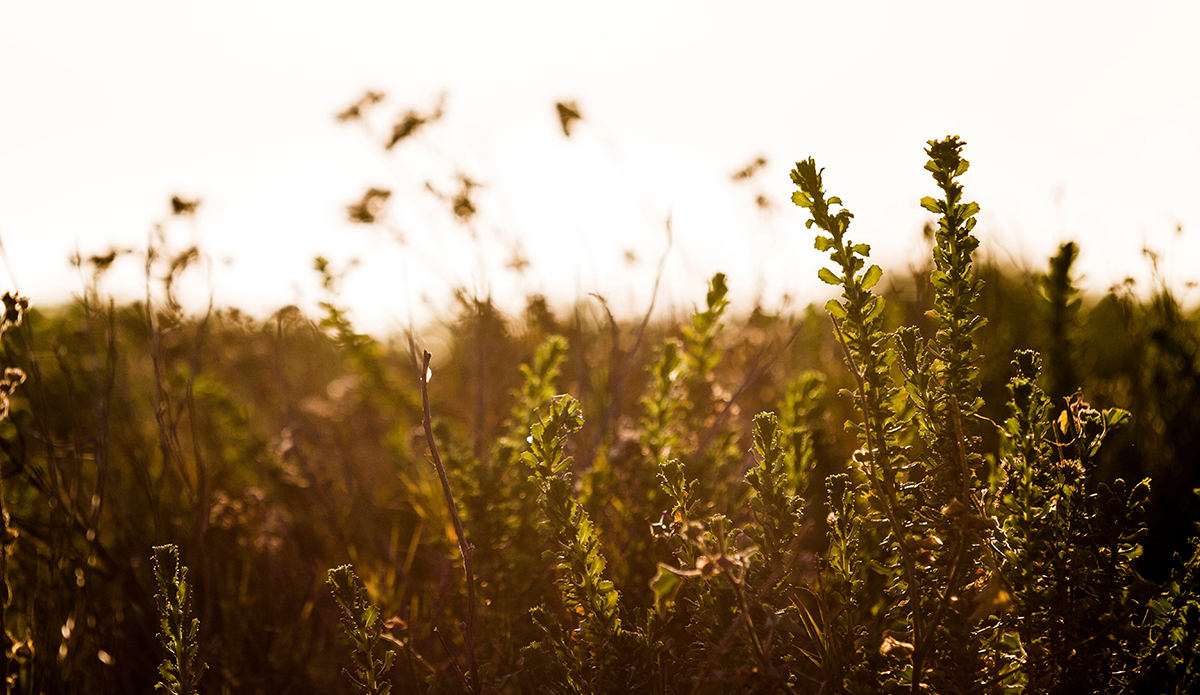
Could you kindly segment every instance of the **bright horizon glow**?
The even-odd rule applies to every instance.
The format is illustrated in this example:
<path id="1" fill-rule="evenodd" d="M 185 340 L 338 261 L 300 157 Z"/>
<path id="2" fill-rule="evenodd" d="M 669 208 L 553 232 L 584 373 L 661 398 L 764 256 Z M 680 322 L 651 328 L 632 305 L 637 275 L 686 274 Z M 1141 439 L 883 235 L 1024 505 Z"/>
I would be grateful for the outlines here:
<path id="1" fill-rule="evenodd" d="M 735 9 L 708 3 L 609 3 L 603 12 L 563 3 L 351 3 L 305 13 L 292 4 L 130 2 L 114 6 L 8 6 L 0 23 L 0 231 L 19 289 L 41 307 L 68 301 L 82 286 L 67 258 L 120 246 L 144 251 L 152 224 L 166 219 L 171 194 L 204 200 L 196 220 L 167 224 L 176 249 L 196 241 L 212 263 L 184 285 L 191 308 L 201 310 L 209 297 L 261 316 L 292 302 L 311 312 L 320 295 L 312 257 L 325 254 L 337 267 L 359 258 L 344 291 L 361 327 L 380 333 L 425 320 L 447 304 L 454 285 L 492 294 L 508 309 L 536 291 L 563 305 L 596 291 L 625 315 L 645 310 L 669 215 L 675 237 L 659 302 L 684 307 L 702 298 L 707 277 L 724 271 L 742 309 L 758 298 L 775 307 L 786 293 L 804 304 L 828 294 L 814 274 L 824 262 L 790 197 L 792 163 L 812 155 L 826 171 L 826 188 L 857 215 L 850 234 L 888 271 L 922 258 L 920 197 L 937 193 L 924 165 L 924 142 L 955 133 L 967 141 L 966 195 L 983 207 L 977 232 L 987 253 L 1040 269 L 1060 242 L 1078 240 L 1085 288 L 1097 293 L 1131 275 L 1145 287 L 1150 273 L 1143 246 L 1161 254 L 1163 278 L 1179 291 L 1200 277 L 1200 42 L 1200 6 L 1177 0 L 1130 5 L 1113 3 L 769 3 Z M 369 88 L 387 93 L 380 117 L 429 108 L 446 92 L 446 118 L 389 155 L 360 128 L 336 123 L 333 117 Z M 421 191 L 427 177 L 444 187 L 455 168 L 486 184 L 478 195 L 477 244 Z M 388 217 L 409 241 L 404 249 L 376 230 L 346 222 L 344 209 L 372 185 L 394 190 Z M 124 301 L 144 294 L 141 262 L 125 258 L 103 287 Z M 553 105 L 574 99 L 585 116 L 575 135 L 564 139 Z M 749 184 L 734 184 L 729 175 L 761 154 L 770 162 Z M 514 238 L 531 264 L 524 276 L 503 269 Z M 760 191 L 775 204 L 770 216 L 760 215 L 752 201 Z"/>

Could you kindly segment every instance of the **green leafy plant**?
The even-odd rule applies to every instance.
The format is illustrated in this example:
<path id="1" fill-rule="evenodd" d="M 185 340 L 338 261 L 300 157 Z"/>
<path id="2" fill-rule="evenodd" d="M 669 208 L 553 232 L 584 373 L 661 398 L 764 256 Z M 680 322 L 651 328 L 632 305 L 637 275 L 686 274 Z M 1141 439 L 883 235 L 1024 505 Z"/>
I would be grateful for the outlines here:
<path id="1" fill-rule="evenodd" d="M 1146 628 L 1141 622 L 1152 585 L 1138 575 L 1132 562 L 1141 554 L 1140 540 L 1145 531 L 1139 517 L 1150 487 L 1146 480 L 1130 488 L 1120 478 L 1111 484 L 1094 482 L 1095 457 L 1107 432 L 1128 420 L 1128 413 L 1117 409 L 1098 412 L 1076 397 L 1057 419 L 1051 420 L 1048 400 L 1036 383 L 1041 361 L 1036 353 L 1020 352 L 1014 362 L 1017 372 L 1010 385 L 1012 415 L 1007 421 L 1006 480 L 999 497 L 1006 552 L 1006 591 L 1012 587 L 1013 609 L 1002 621 L 1019 636 L 1024 654 L 1023 677 L 1033 690 L 1088 689 L 1103 692 L 1129 685 L 1125 675 L 1136 668 Z"/>
<path id="2" fill-rule="evenodd" d="M 777 417 L 769 412 L 755 417 L 754 449 L 758 463 L 746 474 L 746 481 L 755 493 L 749 504 L 755 523 L 751 537 L 762 550 L 766 566 L 781 574 L 789 569 L 789 553 L 800 529 L 803 500 L 798 496 L 789 492 L 783 438 Z"/>
<path id="3" fill-rule="evenodd" d="M 712 414 L 729 410 L 710 376 L 721 362 L 715 332 L 723 307 L 724 277 L 714 277 L 706 307 L 697 311 L 681 340 L 667 339 L 650 368 L 638 440 L 645 465 L 657 467 L 664 510 L 648 518 L 650 536 L 665 541 L 670 553 L 649 583 L 654 611 L 636 614 L 611 578 L 596 524 L 577 499 L 565 442 L 584 422 L 577 402 L 558 396 L 531 427 L 530 448 L 523 456 L 534 476 L 559 585 L 562 613 L 543 605 L 531 611 L 545 638 L 522 652 L 534 683 L 572 692 L 605 692 L 618 688 L 616 674 L 668 693 L 728 685 L 762 690 L 842 692 L 1119 691 L 1151 676 L 1180 673 L 1189 608 L 1167 628 L 1168 604 L 1189 606 L 1188 573 L 1164 592 L 1136 572 L 1148 484 L 1100 479 L 1096 463 L 1104 439 L 1130 417 L 1121 409 L 1095 410 L 1076 395 L 1057 413 L 1039 387 L 1039 359 L 1033 351 L 1017 352 L 1004 426 L 985 415 L 978 336 L 985 322 L 975 309 L 985 288 L 974 267 L 976 203 L 965 202 L 959 179 L 968 169 L 959 138 L 930 142 L 928 168 L 942 194 L 921 204 L 940 216 L 934 237 L 932 336 L 913 326 L 887 330 L 884 298 L 873 292 L 884 272 L 868 262 L 870 248 L 847 237 L 852 215 L 824 190 L 822 173 L 811 160 L 796 165 L 794 202 L 811 211 L 817 246 L 835 262 L 819 276 L 842 292 L 825 306 L 856 388 L 847 392 L 858 414 L 851 426 L 860 445 L 844 472 L 827 476 L 823 491 L 806 479 L 814 475 L 821 383 L 813 376 L 800 380 L 784 401 L 785 422 L 767 412 L 754 418 L 752 462 L 745 474 L 747 497 L 722 493 L 722 505 L 713 505 L 727 457 L 690 454 L 691 435 L 721 427 Z M 826 496 L 829 513 L 821 525 L 806 516 L 801 490 Z M 811 528 L 827 530 L 827 543 L 815 542 Z M 735 430 L 716 448 L 737 447 Z M 986 450 L 988 436 L 1001 443 L 998 450 Z"/>
<path id="4" fill-rule="evenodd" d="M 596 688 L 603 690 L 613 686 L 613 652 L 609 644 L 624 632 L 619 615 L 619 593 L 604 575 L 606 564 L 593 521 L 576 499 L 568 469 L 572 459 L 564 454 L 565 436 L 581 428 L 583 421 L 578 402 L 567 396 L 560 396 L 551 402 L 547 415 L 531 426 L 530 450 L 521 455 L 539 490 L 538 506 L 545 519 L 545 530 L 552 540 L 562 603 L 569 615 L 577 616 L 577 625 L 567 638 L 545 611 L 535 612 L 535 620 L 546 629 L 546 647 L 535 643 L 525 652 L 545 669 L 542 675 L 573 691 L 586 692 Z M 555 659 L 558 667 L 548 668 Z"/>
<path id="5" fill-rule="evenodd" d="M 178 546 L 173 545 L 154 546 L 153 558 L 155 575 L 158 585 L 158 597 L 160 621 L 159 641 L 165 656 L 159 667 L 161 680 L 156 689 L 172 695 L 195 695 L 198 691 L 198 684 L 208 666 L 198 657 L 199 649 L 198 640 L 200 625 L 199 618 L 191 618 L 192 604 L 187 577 L 187 568 L 180 563 Z"/>
<path id="6" fill-rule="evenodd" d="M 377 654 L 379 644 L 384 634 L 384 622 L 377 607 L 370 601 L 360 580 L 349 564 L 329 570 L 327 582 L 334 597 L 342 612 L 341 619 L 345 635 L 353 647 L 354 673 L 346 672 L 353 684 L 368 695 L 387 695 L 391 690 L 391 683 L 387 681 L 387 674 L 395 659 L 395 651 L 388 650 L 381 657 Z"/>
<path id="7" fill-rule="evenodd" d="M 866 292 L 882 277 L 877 265 L 863 270 L 869 247 L 845 240 L 851 214 L 830 209 L 841 201 L 823 196 L 821 175 L 811 160 L 798 164 L 792 178 L 800 188 L 793 200 L 813 213 L 811 222 L 829 235 L 817 237 L 817 249 L 829 250 L 841 274 L 823 269 L 821 278 L 842 288 L 842 299 L 827 304 L 858 385 L 861 454 L 856 454 L 870 508 L 883 513 L 884 554 L 873 559 L 886 584 L 875 611 L 886 616 L 878 650 L 889 662 L 868 665 L 879 682 L 846 687 L 919 688 L 926 682 L 936 690 L 965 691 L 980 685 L 1112 692 L 1127 682 L 1146 628 L 1141 622 L 1146 600 L 1132 562 L 1141 554 L 1139 513 L 1149 487 L 1145 480 L 1130 488 L 1121 479 L 1108 484 L 1096 480 L 1094 461 L 1106 433 L 1129 418 L 1119 409 L 1096 411 L 1076 396 L 1057 419 L 1037 384 L 1038 360 L 1034 352 L 1019 353 L 999 470 L 985 459 L 971 430 L 980 423 L 978 352 L 972 335 L 984 324 L 973 308 L 982 288 L 972 266 L 976 204 L 962 201 L 962 187 L 954 180 L 968 170 L 958 138 L 929 142 L 929 169 L 944 197 L 922 199 L 922 206 L 939 215 L 933 271 L 935 337 L 926 341 L 915 328 L 901 328 L 896 334 L 911 426 L 899 422 L 887 336 L 879 322 L 882 300 Z M 852 535 L 863 528 L 840 518 L 854 515 L 841 482 L 831 488 L 838 574 L 852 589 L 863 590 L 846 550 L 865 547 Z M 1058 264 L 1060 277 L 1069 269 L 1069 257 Z"/>

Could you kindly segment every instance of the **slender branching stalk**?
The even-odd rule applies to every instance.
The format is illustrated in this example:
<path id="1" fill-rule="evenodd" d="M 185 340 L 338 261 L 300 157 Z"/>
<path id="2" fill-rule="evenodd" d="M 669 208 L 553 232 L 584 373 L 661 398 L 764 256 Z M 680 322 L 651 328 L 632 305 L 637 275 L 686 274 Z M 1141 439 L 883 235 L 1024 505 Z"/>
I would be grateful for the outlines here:
<path id="1" fill-rule="evenodd" d="M 673 234 L 670 217 L 665 224 L 667 242 L 657 266 L 650 301 L 635 334 L 633 342 L 615 375 L 610 375 L 609 404 L 600 425 L 594 434 L 583 462 L 589 466 L 594 460 L 597 451 L 608 434 L 612 424 L 618 416 L 626 384 L 656 305 L 660 287 L 666 264 L 673 246 Z M 613 346 L 613 363 L 616 364 L 619 351 L 619 331 L 614 330 L 612 334 Z"/>
<path id="2" fill-rule="evenodd" d="M 472 560 L 473 548 L 468 542 L 450 486 L 450 482 L 438 451 L 433 431 L 428 388 L 428 381 L 431 373 L 430 366 L 431 354 L 424 350 L 420 381 L 423 410 L 423 426 L 432 462 L 438 473 L 456 534 L 465 572 L 468 603 L 464 634 L 464 640 L 468 661 L 472 691 L 478 695 L 482 689 L 475 652 L 475 612 L 476 608 L 475 581 Z"/>

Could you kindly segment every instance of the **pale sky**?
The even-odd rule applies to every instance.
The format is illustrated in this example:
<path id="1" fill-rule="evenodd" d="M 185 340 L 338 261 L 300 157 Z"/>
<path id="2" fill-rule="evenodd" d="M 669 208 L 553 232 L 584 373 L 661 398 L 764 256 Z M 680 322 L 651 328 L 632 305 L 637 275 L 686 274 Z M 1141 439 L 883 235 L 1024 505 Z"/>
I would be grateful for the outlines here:
<path id="1" fill-rule="evenodd" d="M 850 237 L 872 244 L 874 261 L 899 270 L 922 257 L 920 197 L 937 193 L 924 165 L 924 141 L 955 133 L 967 141 L 966 195 L 983 207 L 977 232 L 988 252 L 1039 267 L 1063 240 L 1080 241 L 1086 286 L 1098 292 L 1128 276 L 1148 279 L 1143 245 L 1161 253 L 1165 278 L 1179 288 L 1200 278 L 1200 8 L 1196 2 L 819 3 L 611 2 L 603 3 L 167 2 L 0 4 L 0 232 L 19 290 L 41 306 L 64 302 L 81 289 L 68 260 L 77 248 L 86 256 L 114 245 L 144 251 L 153 223 L 166 219 L 173 193 L 204 200 L 196 219 L 166 226 L 175 249 L 198 242 L 208 261 L 185 286 L 192 307 L 202 307 L 208 296 L 262 315 L 291 302 L 310 309 L 320 296 L 311 258 L 321 253 L 340 265 L 358 258 L 345 290 L 361 325 L 376 332 L 397 328 L 445 303 L 454 285 L 491 292 L 507 307 L 532 291 L 565 303 L 592 292 L 603 294 L 617 311 L 638 312 L 646 305 L 670 215 L 675 242 L 666 265 L 663 301 L 686 305 L 702 297 L 706 278 L 726 271 L 735 298 L 777 305 L 785 292 L 805 301 L 824 296 L 814 271 L 824 262 L 790 197 L 789 168 L 810 155 L 826 170 L 826 187 L 856 214 Z M 484 184 L 475 194 L 479 210 L 469 234 L 423 189 L 426 179 L 447 191 L 457 170 Z M 393 190 L 386 218 L 408 241 L 401 247 L 383 231 L 345 222 L 345 208 L 372 186 Z M 381 148 L 391 123 L 406 110 L 430 111 L 445 92 L 445 118 L 388 153 Z M 369 88 L 386 93 L 372 133 L 333 118 Z M 141 262 L 126 258 L 104 285 L 122 300 L 144 293 Z M 585 117 L 568 140 L 560 130 L 554 104 L 574 99 Z M 729 176 L 761 154 L 770 162 L 750 183 L 735 184 Z M 531 265 L 522 276 L 503 268 L 517 239 Z M 753 203 L 760 192 L 775 204 L 771 215 L 761 215 Z"/>

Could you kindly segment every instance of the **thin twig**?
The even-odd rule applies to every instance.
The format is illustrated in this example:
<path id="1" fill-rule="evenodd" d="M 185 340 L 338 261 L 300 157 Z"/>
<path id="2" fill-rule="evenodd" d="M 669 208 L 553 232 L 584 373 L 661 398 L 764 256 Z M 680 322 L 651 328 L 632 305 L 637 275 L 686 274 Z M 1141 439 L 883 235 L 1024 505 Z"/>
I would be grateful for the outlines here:
<path id="1" fill-rule="evenodd" d="M 696 676 L 690 695 L 698 695 L 701 687 L 708 672 L 716 662 L 728 649 L 736 632 L 739 623 L 743 622 L 746 615 L 745 613 L 739 613 L 738 617 L 732 623 L 722 639 L 717 645 L 716 649 L 711 652 L 707 661 Z"/>
<path id="2" fill-rule="evenodd" d="M 437 638 L 451 663 L 455 671 L 463 681 L 468 680 L 462 670 L 444 638 L 440 630 L 435 626 L 432 631 Z"/>
<path id="3" fill-rule="evenodd" d="M 738 399 L 760 376 L 765 373 L 794 341 L 804 326 L 804 321 L 800 321 L 789 337 L 783 344 L 778 346 L 770 357 L 764 364 L 761 360 L 770 345 L 764 345 L 755 356 L 751 363 L 755 365 L 739 386 L 729 398 L 723 402 L 713 422 L 704 432 L 699 441 L 697 449 L 702 450 L 706 449 L 716 432 L 725 415 Z"/>
<path id="4" fill-rule="evenodd" d="M 618 413 L 625 384 L 632 367 L 632 363 L 640 346 L 656 305 L 658 294 L 666 263 L 673 245 L 673 233 L 669 216 L 665 224 L 667 236 L 667 245 L 658 263 L 650 302 L 640 324 L 633 343 L 612 384 L 609 403 L 602 421 L 593 438 L 583 462 L 585 467 L 590 467 L 607 431 Z M 614 333 L 614 354 L 618 349 L 616 342 L 620 335 Z M 606 311 L 608 311 L 607 303 L 601 299 Z"/>
<path id="5" fill-rule="evenodd" d="M 793 691 L 782 678 L 771 662 L 770 657 L 760 639 L 755 628 L 742 582 L 739 578 L 735 578 L 731 573 L 727 573 L 727 577 L 732 585 L 738 598 L 747 629 L 751 638 L 751 643 L 763 667 L 765 676 L 775 681 L 775 689 L 781 689 L 790 695 L 795 695 Z"/>
<path id="6" fill-rule="evenodd" d="M 170 393 L 164 383 L 166 366 L 162 343 L 162 331 L 155 317 L 152 295 L 153 265 L 158 258 L 159 249 L 155 246 L 152 231 L 145 262 L 146 295 L 145 312 L 148 344 L 155 390 L 155 418 L 159 433 L 159 442 L 165 476 L 174 471 L 194 507 L 197 503 L 195 491 L 190 480 L 183 469 L 182 456 L 178 439 L 177 422 L 172 418 Z"/>
<path id="7" fill-rule="evenodd" d="M 964 493 L 974 505 L 982 521 L 990 518 L 982 496 L 976 496 L 967 481 L 972 480 L 969 469 L 965 447 L 965 431 L 962 425 L 961 412 L 956 395 L 951 394 L 951 422 L 953 427 L 964 478 Z M 981 538 L 980 545 L 984 550 L 984 556 L 989 562 L 993 571 L 1008 590 L 1012 593 L 1013 589 L 1001 570 L 1003 562 L 989 542 Z M 992 535 L 990 529 L 987 535 Z"/>
<path id="8" fill-rule="evenodd" d="M 475 404 L 475 425 L 473 433 L 473 452 L 476 460 L 485 460 L 484 439 L 486 432 L 488 371 L 485 366 L 484 347 L 483 343 L 485 331 L 484 323 L 485 317 L 481 301 L 477 295 L 472 298 L 475 311 L 473 357 L 474 362 Z M 493 309 L 489 294 L 487 307 L 489 319 Z M 422 369 L 422 378 L 426 378 L 428 358 L 426 358 L 426 369 Z"/>
<path id="9" fill-rule="evenodd" d="M 941 621 L 949 607 L 951 600 L 956 596 L 962 563 L 968 543 L 967 522 L 968 514 L 964 513 L 959 522 L 959 538 L 956 544 L 946 589 L 940 596 L 930 620 L 931 629 L 936 627 Z M 961 495 L 965 504 L 976 500 L 970 490 L 970 477 L 966 455 L 957 396 L 950 394 L 950 414 L 956 442 L 956 450 L 960 465 L 961 485 Z M 913 659 L 915 663 L 922 663 L 932 643 L 927 642 L 916 646 Z"/>
<path id="10" fill-rule="evenodd" d="M 203 552 L 203 540 L 209 528 L 209 507 L 210 487 L 208 463 L 202 450 L 196 413 L 194 391 L 195 380 L 200 369 L 201 350 L 206 330 L 213 313 L 214 303 L 211 291 L 207 310 L 197 329 L 190 362 L 188 376 L 184 392 L 184 401 L 188 415 L 197 480 L 199 500 L 195 507 L 195 535 L 199 552 Z"/>
<path id="11" fill-rule="evenodd" d="M 423 356 L 423 363 L 420 375 L 420 381 L 423 409 L 423 425 L 432 461 L 438 473 L 453 523 L 463 561 L 468 595 L 468 614 L 464 637 L 470 672 L 471 689 L 477 695 L 482 691 L 474 649 L 475 627 L 475 584 L 472 560 L 473 548 L 467 541 L 456 504 L 452 494 L 448 477 L 439 455 L 433 432 L 428 388 L 429 368 L 431 353 L 425 349 Z"/>

